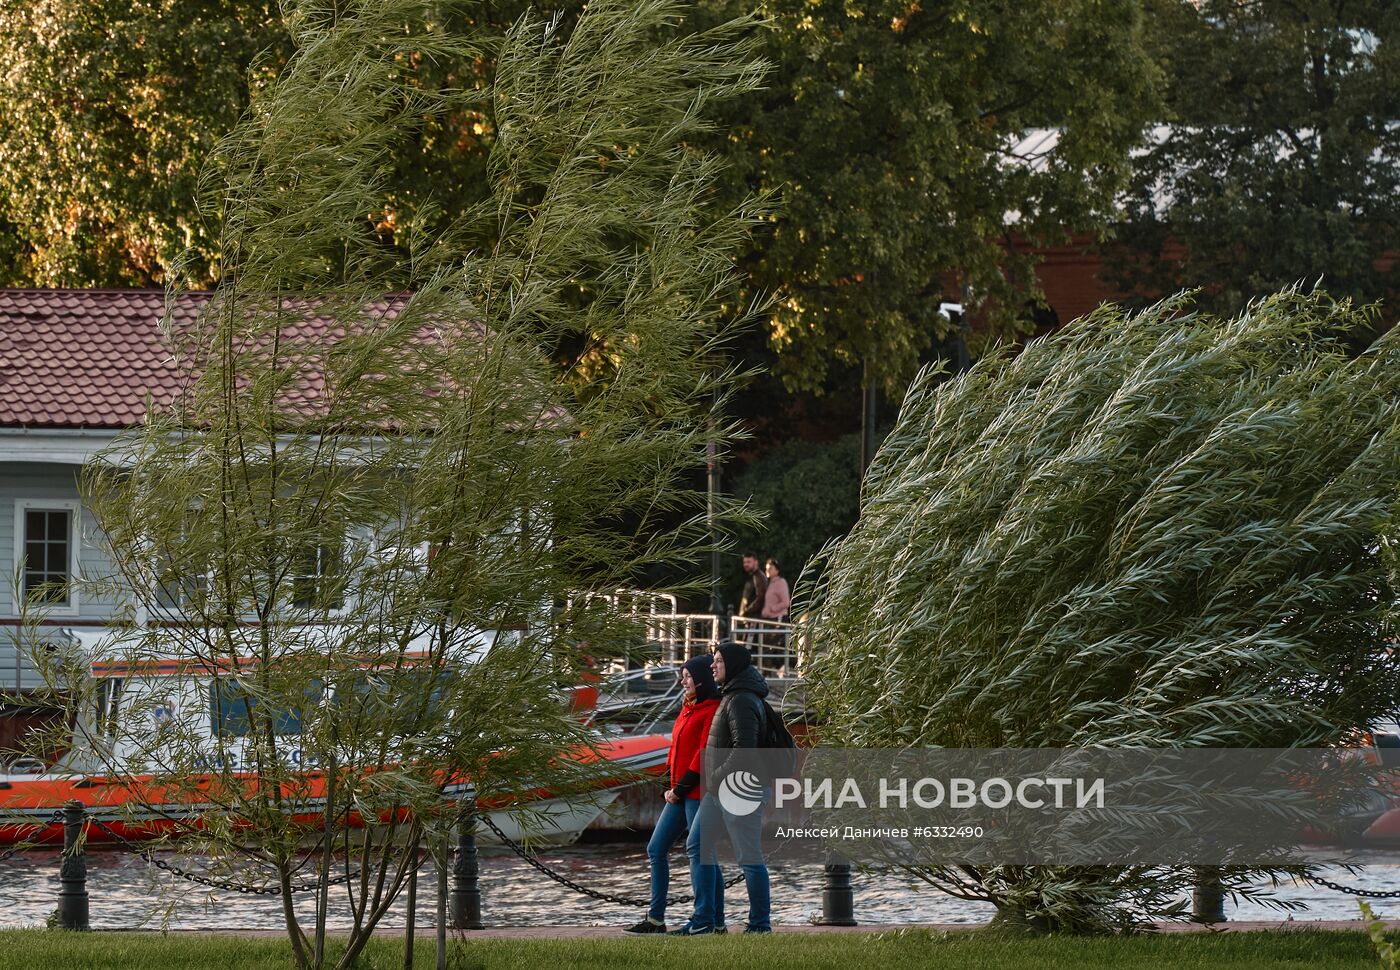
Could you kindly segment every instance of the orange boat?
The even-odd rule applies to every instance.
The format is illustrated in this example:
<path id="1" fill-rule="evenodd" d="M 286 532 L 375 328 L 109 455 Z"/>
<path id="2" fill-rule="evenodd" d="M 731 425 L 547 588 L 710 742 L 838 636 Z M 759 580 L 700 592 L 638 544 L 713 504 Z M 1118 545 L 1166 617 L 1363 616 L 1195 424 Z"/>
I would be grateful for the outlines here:
<path id="1" fill-rule="evenodd" d="M 215 805 L 195 800 L 197 791 L 257 784 L 257 774 L 238 770 L 238 747 L 224 742 L 218 768 L 179 787 L 178 794 L 149 774 L 113 775 L 92 770 L 95 761 L 84 753 L 83 737 L 98 736 L 97 723 L 115 718 L 124 698 L 161 696 L 169 706 L 155 705 L 155 717 L 178 718 L 212 740 L 218 735 L 226 739 L 238 719 L 237 702 L 229 700 L 226 677 L 232 670 L 209 670 L 193 677 L 189 667 L 173 660 L 138 664 L 95 662 L 90 670 L 97 683 L 97 709 L 93 723 L 74 729 L 74 749 L 49 766 L 28 758 L 12 764 L 8 773 L 0 774 L 0 845 L 62 843 L 64 829 L 55 814 L 69 802 L 82 802 L 90 816 L 104 823 L 89 827 L 88 840 L 93 843 L 149 840 L 197 824 L 198 817 Z M 528 811 L 532 840 L 570 843 L 640 775 L 663 773 L 670 741 L 670 733 L 600 734 L 592 749 L 581 748 L 573 755 L 583 762 L 604 758 L 616 771 L 604 773 L 590 790 L 564 798 L 541 788 L 510 804 L 477 805 L 508 838 L 522 838 L 522 815 Z M 320 823 L 325 778 L 312 766 L 295 777 L 296 819 L 311 827 Z M 473 797 L 469 779 L 460 779 L 443 785 L 444 799 Z M 291 751 L 292 761 L 298 762 L 299 746 Z"/>

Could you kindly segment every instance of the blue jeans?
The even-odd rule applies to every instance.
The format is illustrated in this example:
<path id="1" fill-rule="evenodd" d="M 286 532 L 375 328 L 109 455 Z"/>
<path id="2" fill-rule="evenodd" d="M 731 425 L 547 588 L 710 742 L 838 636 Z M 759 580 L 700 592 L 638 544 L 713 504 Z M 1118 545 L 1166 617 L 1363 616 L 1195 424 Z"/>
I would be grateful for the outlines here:
<path id="1" fill-rule="evenodd" d="M 762 809 L 741 817 L 725 811 L 711 794 L 705 794 L 701 800 L 699 809 L 691 823 L 687 849 L 690 858 L 695 907 L 692 925 L 698 928 L 721 925 L 723 909 L 723 879 L 714 848 L 714 841 L 720 825 L 732 844 L 744 875 L 749 901 L 748 928 L 771 929 L 771 898 L 769 874 L 763 860 L 761 843 L 762 825 Z"/>
<path id="2" fill-rule="evenodd" d="M 669 853 L 684 832 L 691 827 L 700 805 L 700 800 L 686 798 L 680 805 L 664 803 L 647 847 L 647 852 L 650 864 L 650 905 L 647 915 L 659 922 L 664 922 L 669 892 L 670 874 Z M 717 907 L 709 925 L 724 926 L 722 879 L 716 867 L 714 878 L 717 889 Z"/>

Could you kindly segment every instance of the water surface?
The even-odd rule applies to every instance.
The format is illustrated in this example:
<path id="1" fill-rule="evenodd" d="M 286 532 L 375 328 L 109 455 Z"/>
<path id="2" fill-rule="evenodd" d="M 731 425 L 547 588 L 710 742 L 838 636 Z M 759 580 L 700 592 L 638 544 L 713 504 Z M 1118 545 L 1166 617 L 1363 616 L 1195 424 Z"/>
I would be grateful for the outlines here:
<path id="1" fill-rule="evenodd" d="M 88 854 L 88 884 L 92 927 L 99 930 L 165 926 L 172 929 L 225 928 L 281 928 L 280 898 L 206 889 L 162 872 L 131 853 L 93 848 Z M 582 925 L 626 925 L 641 917 L 642 909 L 591 900 L 551 881 L 505 850 L 487 849 L 480 854 L 484 917 L 489 926 Z M 991 917 L 990 905 L 951 898 L 896 873 L 855 873 L 855 912 L 861 923 L 937 922 L 979 924 Z M 55 849 L 21 853 L 0 865 L 0 928 L 41 926 L 57 906 L 59 854 Z M 572 880 L 599 891 L 645 897 L 648 869 L 644 850 L 638 845 L 578 845 L 541 852 L 540 859 Z M 823 874 L 820 865 L 781 865 L 772 868 L 773 917 L 777 923 L 804 923 L 819 914 Z M 1355 898 L 1317 887 L 1287 885 L 1277 889 L 1278 898 L 1307 904 L 1307 910 L 1293 915 L 1294 920 L 1356 919 Z M 1399 864 L 1374 866 L 1359 874 L 1331 872 L 1336 882 L 1380 890 L 1400 890 Z M 418 924 L 433 924 L 436 876 L 429 862 L 420 876 Z M 1286 919 L 1287 915 L 1252 903 L 1227 904 L 1227 916 L 1239 920 Z M 350 914 L 345 887 L 331 887 L 332 926 L 349 926 Z M 742 916 L 746 904 L 742 882 L 727 893 L 731 922 Z M 677 856 L 673 871 L 672 893 L 689 893 L 684 856 Z M 1372 904 L 1381 915 L 1400 916 L 1400 900 L 1379 900 Z M 383 924 L 400 928 L 406 919 L 402 902 Z M 689 913 L 681 905 L 667 915 L 676 923 Z M 300 896 L 298 908 L 309 911 L 310 897 Z"/>

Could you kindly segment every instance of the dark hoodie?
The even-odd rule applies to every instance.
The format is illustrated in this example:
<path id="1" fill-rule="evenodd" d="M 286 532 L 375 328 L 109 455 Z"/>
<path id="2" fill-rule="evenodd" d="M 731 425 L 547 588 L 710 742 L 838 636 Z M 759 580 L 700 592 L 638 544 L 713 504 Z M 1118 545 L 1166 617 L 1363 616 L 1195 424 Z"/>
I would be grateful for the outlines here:
<path id="1" fill-rule="evenodd" d="M 760 672 L 750 664 L 734 675 L 730 675 L 726 656 L 726 682 L 721 685 L 721 701 L 712 721 L 706 747 L 716 749 L 754 748 L 763 747 L 767 732 L 767 716 L 764 699 L 769 693 L 769 687 Z M 714 777 L 719 777 L 726 773 L 722 761 Z"/>

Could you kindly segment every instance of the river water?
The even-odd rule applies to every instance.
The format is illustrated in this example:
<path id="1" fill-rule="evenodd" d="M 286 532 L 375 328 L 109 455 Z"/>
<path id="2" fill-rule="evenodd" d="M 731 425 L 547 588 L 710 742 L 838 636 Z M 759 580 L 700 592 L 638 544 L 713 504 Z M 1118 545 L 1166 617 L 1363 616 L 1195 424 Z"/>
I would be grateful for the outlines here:
<path id="1" fill-rule="evenodd" d="M 92 926 L 96 929 L 164 928 L 281 928 L 279 898 L 205 889 L 150 866 L 137 855 L 93 848 L 88 854 L 88 884 Z M 491 926 L 580 925 L 629 925 L 643 910 L 591 900 L 547 879 L 505 850 L 485 849 L 480 853 L 484 919 Z M 954 899 L 892 873 L 855 873 L 855 913 L 861 923 L 937 922 L 979 924 L 991 917 L 991 906 Z M 539 859 L 569 878 L 593 889 L 632 896 L 646 896 L 648 864 L 641 845 L 581 845 L 541 851 Z M 59 853 L 35 850 L 0 863 L 0 928 L 39 926 L 55 910 L 58 887 Z M 821 867 L 795 864 L 772 868 L 774 921 L 803 924 L 820 912 Z M 1279 898 L 1307 904 L 1307 910 L 1293 915 L 1296 920 L 1355 919 L 1358 911 L 1353 897 L 1316 887 L 1287 885 L 1276 890 Z M 1379 890 L 1400 890 L 1399 864 L 1368 867 L 1362 874 L 1330 873 L 1337 882 Z M 418 924 L 433 923 L 435 875 L 430 864 L 421 871 Z M 1227 916 L 1241 920 L 1280 920 L 1287 916 L 1253 903 L 1227 904 Z M 343 887 L 332 887 L 332 926 L 348 926 L 350 913 Z M 684 857 L 677 856 L 671 892 L 689 893 Z M 745 899 L 742 883 L 729 891 L 730 912 L 742 920 Z M 1375 907 L 1381 915 L 1400 916 L 1400 900 L 1380 900 Z M 403 926 L 403 905 L 387 917 L 385 926 Z M 667 915 L 677 923 L 689 913 L 682 905 Z M 309 905 L 309 897 L 300 897 L 299 908 Z"/>

